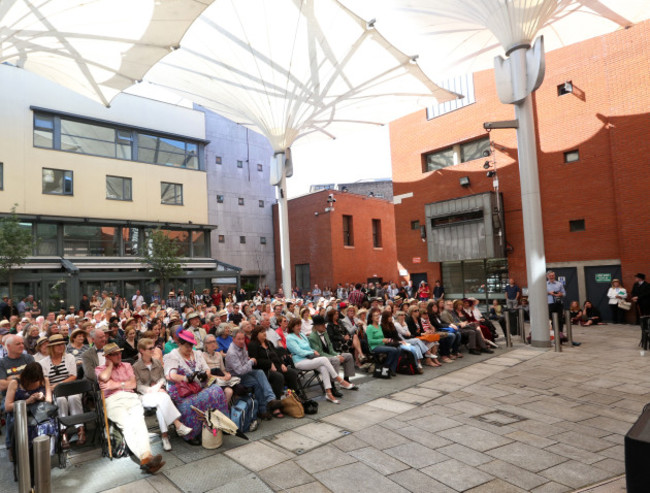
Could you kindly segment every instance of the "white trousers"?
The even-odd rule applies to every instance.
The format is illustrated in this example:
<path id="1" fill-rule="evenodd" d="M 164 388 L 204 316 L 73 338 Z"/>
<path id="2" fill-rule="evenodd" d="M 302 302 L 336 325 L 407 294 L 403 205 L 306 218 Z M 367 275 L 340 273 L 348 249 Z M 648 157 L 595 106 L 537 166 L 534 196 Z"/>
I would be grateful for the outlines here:
<path id="1" fill-rule="evenodd" d="M 55 400 L 58 407 L 58 414 L 63 417 L 76 415 L 83 413 L 83 408 L 82 403 L 81 396 L 82 395 L 78 394 L 65 397 L 59 397 Z M 83 424 L 78 424 L 75 428 L 79 428 L 83 426 Z M 62 424 L 62 429 L 65 428 Z"/>
<path id="2" fill-rule="evenodd" d="M 334 369 L 328 358 L 322 356 L 311 359 L 305 359 L 295 364 L 295 367 L 301 370 L 317 370 L 320 374 L 325 389 L 331 389 L 331 381 L 337 378 L 338 374 Z"/>
<path id="3" fill-rule="evenodd" d="M 167 393 L 158 391 L 141 395 L 141 400 L 143 407 L 152 408 L 156 407 L 156 413 L 161 433 L 166 433 L 169 425 L 179 418 L 181 414 L 175 406 Z"/>
<path id="4" fill-rule="evenodd" d="M 139 396 L 133 392 L 119 391 L 106 398 L 107 417 L 112 421 L 120 428 L 123 434 L 129 448 L 137 457 L 141 459 L 150 453 L 149 435 L 144 418 L 144 411 Z"/>

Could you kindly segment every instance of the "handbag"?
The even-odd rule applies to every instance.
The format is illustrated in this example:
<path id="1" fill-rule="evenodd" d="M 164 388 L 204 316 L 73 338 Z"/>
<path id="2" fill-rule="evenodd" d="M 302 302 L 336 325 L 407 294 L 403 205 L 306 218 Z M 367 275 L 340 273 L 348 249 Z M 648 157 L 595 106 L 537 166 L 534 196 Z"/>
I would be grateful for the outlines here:
<path id="1" fill-rule="evenodd" d="M 627 311 L 631 309 L 632 303 L 624 300 L 619 300 L 617 306 L 618 304 L 618 308 Z"/>
<path id="2" fill-rule="evenodd" d="M 441 339 L 441 334 L 437 333 L 426 333 L 416 338 L 427 342 L 437 342 Z"/>
<path id="3" fill-rule="evenodd" d="M 57 416 L 58 414 L 58 405 L 45 401 L 38 401 L 27 406 L 29 415 L 28 418 L 28 425 L 33 426 L 41 424 Z"/>
<path id="4" fill-rule="evenodd" d="M 305 414 L 304 408 L 301 402 L 300 402 L 292 391 L 288 390 L 285 397 L 281 400 L 282 406 L 282 413 L 294 418 L 303 418 Z"/>
<path id="5" fill-rule="evenodd" d="M 182 398 L 187 397 L 191 395 L 198 394 L 202 389 L 201 385 L 196 382 L 186 382 L 178 382 L 175 384 L 178 395 Z"/>
<path id="6" fill-rule="evenodd" d="M 318 411 L 318 404 L 316 401 L 309 399 L 304 402 L 303 406 L 305 414 L 316 414 Z"/>

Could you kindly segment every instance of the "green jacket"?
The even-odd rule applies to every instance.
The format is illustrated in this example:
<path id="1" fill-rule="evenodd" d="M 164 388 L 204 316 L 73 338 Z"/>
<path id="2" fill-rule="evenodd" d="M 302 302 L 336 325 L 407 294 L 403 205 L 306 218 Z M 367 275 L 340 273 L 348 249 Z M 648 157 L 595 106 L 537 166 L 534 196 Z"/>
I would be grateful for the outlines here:
<path id="1" fill-rule="evenodd" d="M 333 347 L 332 343 L 327 332 L 324 332 L 324 337 L 331 352 L 327 353 L 324 351 L 321 339 L 319 334 L 317 330 L 312 330 L 308 338 L 311 348 L 318 352 L 321 356 L 325 356 L 329 358 L 333 357 L 338 356 L 338 353 L 335 353 Z"/>
<path id="2" fill-rule="evenodd" d="M 381 327 L 376 327 L 372 325 L 368 325 L 366 329 L 366 336 L 369 347 L 372 352 L 377 346 L 384 345 L 383 340 L 385 338 Z"/>

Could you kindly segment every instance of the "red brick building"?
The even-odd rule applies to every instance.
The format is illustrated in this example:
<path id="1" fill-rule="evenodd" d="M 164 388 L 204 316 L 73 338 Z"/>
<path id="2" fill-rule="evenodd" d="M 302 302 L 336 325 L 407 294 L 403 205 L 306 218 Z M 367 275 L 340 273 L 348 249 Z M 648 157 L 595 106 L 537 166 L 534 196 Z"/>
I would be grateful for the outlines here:
<path id="1" fill-rule="evenodd" d="M 547 264 L 566 281 L 569 299 L 601 301 L 612 277 L 621 277 L 629 292 L 636 272 L 650 273 L 650 118 L 650 21 L 630 28 L 547 53 L 545 81 L 534 96 L 545 245 Z M 390 124 L 398 260 L 415 280 L 442 278 L 448 293 L 495 298 L 504 297 L 500 292 L 508 271 L 525 287 L 526 270 L 515 130 L 494 130 L 488 134 L 483 128 L 484 121 L 514 120 L 514 107 L 499 102 L 492 69 L 473 74 L 474 103 L 428 120 L 425 110 L 405 117 Z M 502 201 L 486 207 L 485 218 L 490 215 L 489 207 L 500 207 L 505 225 L 503 229 L 496 213 L 493 224 L 503 235 L 490 238 L 502 244 L 492 256 L 454 256 L 462 237 L 460 225 L 474 224 L 475 239 L 487 237 L 474 203 L 459 207 L 455 199 L 493 192 L 493 178 L 485 175 L 496 168 Z M 427 237 L 423 243 L 419 226 L 425 226 Z M 494 152 L 485 158 L 483 151 L 491 145 Z M 459 178 L 469 178 L 463 187 Z"/>
<path id="2" fill-rule="evenodd" d="M 387 200 L 333 190 L 324 190 L 288 200 L 288 216 L 290 228 L 290 246 L 292 285 L 301 287 L 305 293 L 316 283 L 322 288 L 328 286 L 335 288 L 337 283 L 397 280 L 398 271 L 396 262 L 395 231 L 393 204 Z M 273 211 L 275 234 L 275 252 L 280 251 L 276 203 Z M 280 256 L 276 254 L 277 286 L 281 285 Z M 336 200 L 331 211 L 327 198 L 331 193 Z"/>

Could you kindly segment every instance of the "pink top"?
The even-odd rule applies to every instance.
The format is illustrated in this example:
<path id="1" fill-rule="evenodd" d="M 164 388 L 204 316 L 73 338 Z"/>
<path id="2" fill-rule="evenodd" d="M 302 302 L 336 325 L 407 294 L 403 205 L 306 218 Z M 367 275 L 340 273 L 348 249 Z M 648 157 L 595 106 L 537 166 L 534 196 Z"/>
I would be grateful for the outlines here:
<path id="1" fill-rule="evenodd" d="M 113 367 L 110 379 L 118 383 L 127 382 L 133 378 L 134 378 L 134 372 L 132 366 L 128 363 L 121 362 L 119 365 Z M 106 365 L 102 365 L 95 368 L 95 371 L 100 388 L 104 391 L 105 398 L 107 398 L 115 393 L 123 391 L 128 392 L 135 392 L 131 389 L 117 389 L 107 390 L 107 383 L 103 382 L 99 379 L 99 374 L 106 369 Z"/>

